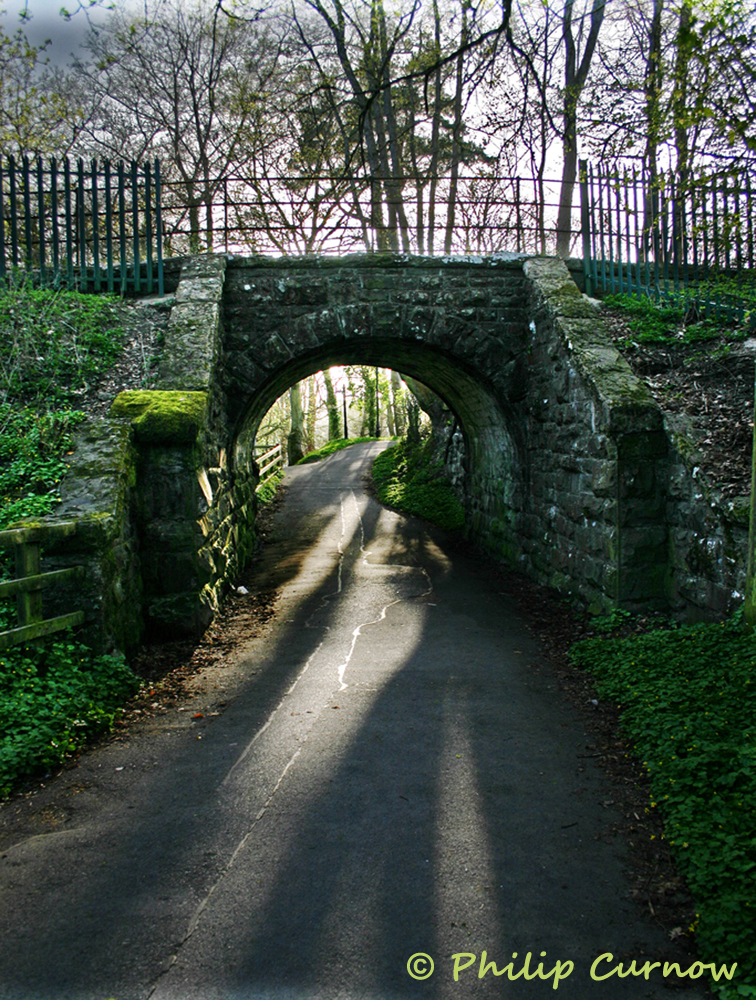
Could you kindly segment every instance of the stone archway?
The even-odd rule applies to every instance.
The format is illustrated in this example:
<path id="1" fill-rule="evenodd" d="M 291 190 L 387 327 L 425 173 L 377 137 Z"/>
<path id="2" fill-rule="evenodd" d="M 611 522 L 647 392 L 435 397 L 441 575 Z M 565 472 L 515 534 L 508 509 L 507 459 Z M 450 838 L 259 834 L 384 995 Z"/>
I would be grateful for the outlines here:
<path id="1" fill-rule="evenodd" d="M 152 543 L 144 576 L 156 580 L 166 560 L 195 566 L 183 594 L 146 595 L 147 615 L 160 626 L 178 606 L 205 608 L 195 620 L 206 617 L 255 544 L 254 523 L 256 472 L 250 453 L 256 430 L 266 410 L 291 384 L 327 366 L 352 363 L 390 367 L 411 375 L 437 392 L 457 416 L 466 441 L 465 490 L 469 538 L 497 558 L 565 592 L 580 596 L 594 606 L 664 604 L 666 564 L 657 557 L 665 542 L 666 439 L 659 410 L 607 338 L 596 312 L 581 296 L 562 261 L 511 257 L 444 259 L 376 257 L 278 260 L 215 257 L 194 259 L 185 266 L 170 321 L 161 376 L 163 389 L 204 392 L 207 418 L 198 439 L 185 449 L 181 517 L 193 506 L 198 515 L 191 532 L 182 521 L 164 535 L 186 539 L 186 551 L 176 552 Z M 140 462 L 144 483 L 160 478 L 160 457 L 153 443 Z M 142 532 L 159 539 L 148 523 L 165 522 L 165 511 L 144 509 Z M 159 487 L 145 491 L 159 498 Z"/>

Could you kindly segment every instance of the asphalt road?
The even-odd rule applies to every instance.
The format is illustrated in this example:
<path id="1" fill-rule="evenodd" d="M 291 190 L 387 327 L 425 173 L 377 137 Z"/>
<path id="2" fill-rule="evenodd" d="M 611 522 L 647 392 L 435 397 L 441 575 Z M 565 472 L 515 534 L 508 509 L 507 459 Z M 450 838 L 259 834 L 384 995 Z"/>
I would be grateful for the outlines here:
<path id="1" fill-rule="evenodd" d="M 51 799 L 48 830 L 4 846 L 0 860 L 0 1000 L 396 1000 L 506 997 L 581 1000 L 669 998 L 660 969 L 619 977 L 617 964 L 665 959 L 670 943 L 627 899 L 622 843 L 603 836 L 614 818 L 610 790 L 586 753 L 582 725 L 562 698 L 534 639 L 496 587 L 496 576 L 417 522 L 382 509 L 364 493 L 362 479 L 380 445 L 366 444 L 342 451 L 321 464 L 288 471 L 288 494 L 268 541 L 255 585 L 281 590 L 276 618 L 225 665 L 200 676 L 189 711 L 175 711 L 136 727 L 127 740 L 95 750 L 60 778 Z M 419 952 L 433 960 L 434 972 L 423 980 L 410 975 L 407 962 Z M 693 1000 L 699 983 L 672 975 L 678 1000 Z M 416 977 L 427 974 L 431 962 L 420 956 L 410 966 Z"/>

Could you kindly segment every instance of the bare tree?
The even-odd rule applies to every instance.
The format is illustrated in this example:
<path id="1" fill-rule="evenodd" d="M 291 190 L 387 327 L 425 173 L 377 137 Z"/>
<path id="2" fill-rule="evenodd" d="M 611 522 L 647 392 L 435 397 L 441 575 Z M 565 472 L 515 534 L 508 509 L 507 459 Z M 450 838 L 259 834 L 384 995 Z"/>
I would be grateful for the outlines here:
<path id="1" fill-rule="evenodd" d="M 86 82 L 99 107 L 79 142 L 105 155 L 139 157 L 158 154 L 166 166 L 166 190 L 171 191 L 171 182 L 178 181 L 181 187 L 174 191 L 175 200 L 189 212 L 191 251 L 213 247 L 212 206 L 230 169 L 237 165 L 257 105 L 263 101 L 275 75 L 277 52 L 269 39 L 251 35 L 246 25 L 230 21 L 200 6 L 186 7 L 169 0 L 163 0 L 137 18 L 118 10 L 105 25 L 90 33 L 87 43 L 90 60 L 74 64 L 80 80 Z"/>
<path id="2" fill-rule="evenodd" d="M 582 25 L 576 40 L 573 21 L 574 13 L 574 0 L 565 0 L 562 21 L 562 30 L 564 46 L 564 78 L 562 146 L 563 162 L 557 222 L 557 255 L 568 257 L 570 250 L 572 205 L 574 188 L 577 176 L 578 144 L 578 105 L 585 85 L 604 16 L 606 0 L 592 0 L 589 28 L 581 56 L 578 51 Z"/>

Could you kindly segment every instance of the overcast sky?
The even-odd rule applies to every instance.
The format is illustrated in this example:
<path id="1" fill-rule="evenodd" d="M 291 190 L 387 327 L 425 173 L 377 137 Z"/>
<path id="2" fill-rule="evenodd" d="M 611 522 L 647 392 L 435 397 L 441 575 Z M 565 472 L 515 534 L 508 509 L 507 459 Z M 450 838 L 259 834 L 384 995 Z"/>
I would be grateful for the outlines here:
<path id="1" fill-rule="evenodd" d="M 65 65 L 70 61 L 70 57 L 77 49 L 88 29 L 87 14 L 80 10 L 68 22 L 60 13 L 61 7 L 65 6 L 70 10 L 74 10 L 77 5 L 75 0 L 28 0 L 28 9 L 32 18 L 23 25 L 26 35 L 32 43 L 39 44 L 49 38 L 52 42 L 46 53 L 53 63 Z M 4 5 L 5 13 L 0 16 L 0 22 L 6 34 L 11 35 L 22 25 L 18 16 L 24 5 L 22 0 L 8 0 Z M 93 8 L 89 13 L 90 20 L 95 23 L 101 23 L 107 16 L 107 12 L 99 8 Z"/>

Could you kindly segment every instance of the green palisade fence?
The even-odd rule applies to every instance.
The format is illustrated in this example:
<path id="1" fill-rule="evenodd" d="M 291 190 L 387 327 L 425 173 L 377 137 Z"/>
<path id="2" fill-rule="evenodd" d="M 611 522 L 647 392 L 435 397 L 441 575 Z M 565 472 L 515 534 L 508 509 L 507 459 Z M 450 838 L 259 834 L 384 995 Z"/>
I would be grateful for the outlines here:
<path id="1" fill-rule="evenodd" d="M 634 171 L 615 172 L 581 161 L 580 170 L 582 244 L 586 290 L 590 295 L 595 291 L 651 296 L 658 301 L 673 300 L 719 321 L 745 323 L 756 330 L 756 249 L 754 245 L 756 183 L 749 175 L 691 175 L 684 180 L 671 173 L 661 173 L 651 182 Z"/>
<path id="2" fill-rule="evenodd" d="M 0 280 L 16 270 L 24 270 L 42 285 L 86 292 L 108 291 L 123 294 L 164 294 L 160 161 L 142 164 L 118 162 L 114 171 L 110 161 L 78 161 L 73 166 L 68 159 L 32 162 L 26 155 L 17 160 L 11 156 L 0 166 Z"/>

